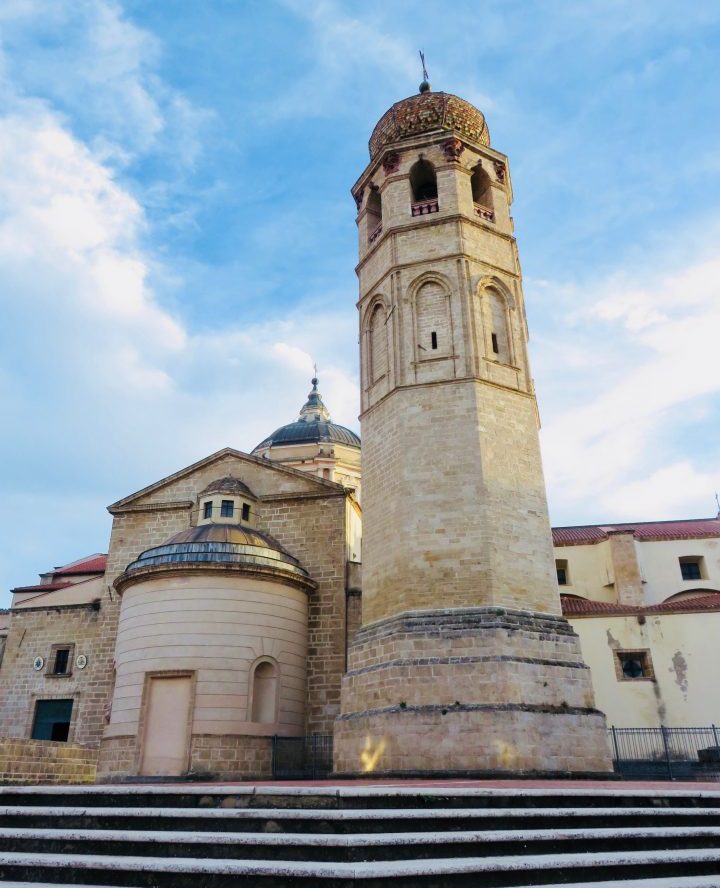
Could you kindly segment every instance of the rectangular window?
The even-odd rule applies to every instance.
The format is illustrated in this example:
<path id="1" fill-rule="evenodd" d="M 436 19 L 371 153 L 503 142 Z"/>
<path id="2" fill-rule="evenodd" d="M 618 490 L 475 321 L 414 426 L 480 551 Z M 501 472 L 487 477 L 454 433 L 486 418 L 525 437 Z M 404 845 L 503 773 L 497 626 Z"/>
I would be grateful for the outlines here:
<path id="1" fill-rule="evenodd" d="M 558 585 L 563 586 L 568 585 L 569 583 L 568 565 L 567 560 L 556 560 L 556 568 Z"/>
<path id="2" fill-rule="evenodd" d="M 615 651 L 615 660 L 616 676 L 619 681 L 654 680 L 655 676 L 649 651 L 645 650 L 626 651 Z"/>
<path id="3" fill-rule="evenodd" d="M 60 648 L 56 650 L 53 671 L 54 675 L 64 675 L 68 673 L 69 669 L 69 660 L 70 650 L 67 648 Z"/>
<path id="4" fill-rule="evenodd" d="M 221 517 L 233 517 L 234 511 L 234 502 L 230 500 L 221 500 Z"/>
<path id="5" fill-rule="evenodd" d="M 245 502 L 242 506 L 242 521 L 249 521 L 250 517 L 250 505 Z"/>
<path id="6" fill-rule="evenodd" d="M 702 573 L 701 560 L 694 558 L 690 559 L 681 558 L 680 561 L 681 574 L 683 580 L 698 580 L 702 579 Z"/>
<path id="7" fill-rule="evenodd" d="M 53 644 L 47 659 L 46 675 L 52 677 L 68 676 L 72 674 L 72 668 L 74 649 L 74 644 Z"/>
<path id="8" fill-rule="evenodd" d="M 432 332 L 431 333 L 431 345 L 432 349 L 436 350 L 438 347 L 437 333 L 434 331 Z"/>
<path id="9" fill-rule="evenodd" d="M 37 740 L 48 740 L 65 743 L 68 739 L 73 703 L 73 699 L 61 699 L 57 700 L 36 700 L 35 709 L 31 738 Z"/>
<path id="10" fill-rule="evenodd" d="M 495 354 L 499 354 L 498 338 L 496 332 L 491 334 L 492 345 L 492 349 Z"/>
<path id="11" fill-rule="evenodd" d="M 212 501 L 208 501 L 204 503 L 203 510 L 203 518 L 207 519 L 212 517 L 212 513 L 213 505 Z"/>

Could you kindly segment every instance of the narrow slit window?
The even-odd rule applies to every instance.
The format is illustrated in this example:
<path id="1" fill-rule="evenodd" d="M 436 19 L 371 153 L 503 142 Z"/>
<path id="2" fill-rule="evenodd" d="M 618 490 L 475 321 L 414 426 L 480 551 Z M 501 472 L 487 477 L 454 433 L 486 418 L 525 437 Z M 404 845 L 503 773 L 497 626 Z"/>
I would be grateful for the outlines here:
<path id="1" fill-rule="evenodd" d="M 231 500 L 221 500 L 221 517 L 233 517 L 234 511 L 234 502 Z"/>
<path id="2" fill-rule="evenodd" d="M 431 333 L 431 345 L 432 349 L 436 350 L 438 347 L 438 343 L 437 334 L 434 330 Z"/>
<path id="3" fill-rule="evenodd" d="M 249 521 L 250 517 L 250 505 L 245 502 L 242 506 L 242 521 Z"/>
<path id="4" fill-rule="evenodd" d="M 204 503 L 203 510 L 203 515 L 204 519 L 208 519 L 212 517 L 212 512 L 213 506 L 212 501 L 208 501 Z"/>
<path id="5" fill-rule="evenodd" d="M 496 332 L 491 334 L 493 352 L 496 354 L 499 354 L 498 338 Z"/>

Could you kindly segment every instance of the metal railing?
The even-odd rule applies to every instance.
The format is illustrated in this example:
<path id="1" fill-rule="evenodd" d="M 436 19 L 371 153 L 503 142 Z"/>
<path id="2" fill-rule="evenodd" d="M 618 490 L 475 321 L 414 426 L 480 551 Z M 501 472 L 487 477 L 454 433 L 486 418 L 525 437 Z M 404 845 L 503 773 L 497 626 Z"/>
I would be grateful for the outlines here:
<path id="1" fill-rule="evenodd" d="M 672 780 L 720 780 L 720 727 L 713 724 L 705 727 L 609 728 L 608 733 L 612 750 L 615 771 L 626 779 Z M 329 776 L 333 769 L 333 734 L 313 734 L 299 737 L 273 737 L 272 760 L 272 771 L 274 779 L 319 779 Z"/>
<path id="2" fill-rule="evenodd" d="M 623 728 L 611 727 L 608 732 L 612 750 L 615 770 L 625 778 L 635 779 L 699 780 L 720 778 L 720 729 L 715 724 L 705 727 L 693 727 Z"/>
<path id="3" fill-rule="evenodd" d="M 274 736 L 272 751 L 272 771 L 274 779 L 317 779 L 329 776 L 333 767 L 333 734 L 313 734 L 305 737 L 288 737 Z"/>

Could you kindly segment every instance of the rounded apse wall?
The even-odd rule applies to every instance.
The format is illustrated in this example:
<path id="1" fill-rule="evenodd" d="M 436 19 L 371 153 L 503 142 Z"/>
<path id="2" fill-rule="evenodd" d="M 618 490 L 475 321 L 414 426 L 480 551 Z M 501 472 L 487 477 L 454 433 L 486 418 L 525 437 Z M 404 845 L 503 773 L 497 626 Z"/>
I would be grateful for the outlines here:
<path id="1" fill-rule="evenodd" d="M 187 575 L 152 576 L 128 585 L 123 592 L 116 647 L 116 680 L 110 719 L 105 738 L 137 736 L 141 729 L 148 681 L 155 676 L 191 675 L 193 687 L 189 718 L 190 735 L 303 735 L 305 720 L 308 594 L 301 589 L 277 580 L 261 580 L 235 573 L 193 571 Z"/>

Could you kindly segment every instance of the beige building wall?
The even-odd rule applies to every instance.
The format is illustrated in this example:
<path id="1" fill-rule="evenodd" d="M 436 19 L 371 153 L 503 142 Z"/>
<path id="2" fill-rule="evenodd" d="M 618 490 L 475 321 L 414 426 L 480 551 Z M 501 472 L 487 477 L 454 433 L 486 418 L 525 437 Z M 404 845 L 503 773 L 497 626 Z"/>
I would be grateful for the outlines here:
<path id="1" fill-rule="evenodd" d="M 709 539 L 674 540 L 666 541 L 642 541 L 636 543 L 641 573 L 645 582 L 645 605 L 657 604 L 678 593 L 696 590 L 720 591 L 720 538 Z M 702 559 L 704 577 L 700 580 L 682 580 L 679 558 L 697 556 Z"/>
<path id="2" fill-rule="evenodd" d="M 307 633 L 307 593 L 278 583 L 252 579 L 230 572 L 228 576 L 192 571 L 189 576 L 178 575 L 148 580 L 128 586 L 123 593 L 116 649 L 116 678 L 111 717 L 105 737 L 138 735 L 146 675 L 176 671 L 193 673 L 195 681 L 191 734 L 213 734 L 300 735 L 304 733 L 306 690 Z M 279 671 L 278 716 L 272 723 L 253 723 L 249 709 L 251 668 L 262 656 L 276 662 Z"/>
<path id="3" fill-rule="evenodd" d="M 571 624 L 580 637 L 584 660 L 590 668 L 597 706 L 606 714 L 608 724 L 618 727 L 701 726 L 720 723 L 720 693 L 717 686 L 720 673 L 720 612 L 698 613 L 628 616 L 570 617 Z M 618 651 L 643 651 L 649 654 L 653 677 L 635 679 L 620 678 L 616 667 Z"/>
<path id="4" fill-rule="evenodd" d="M 614 576 L 609 544 L 607 541 L 592 545 L 554 546 L 555 563 L 567 562 L 567 584 L 560 587 L 560 593 L 575 595 L 592 600 L 611 603 L 617 601 L 614 586 Z"/>

